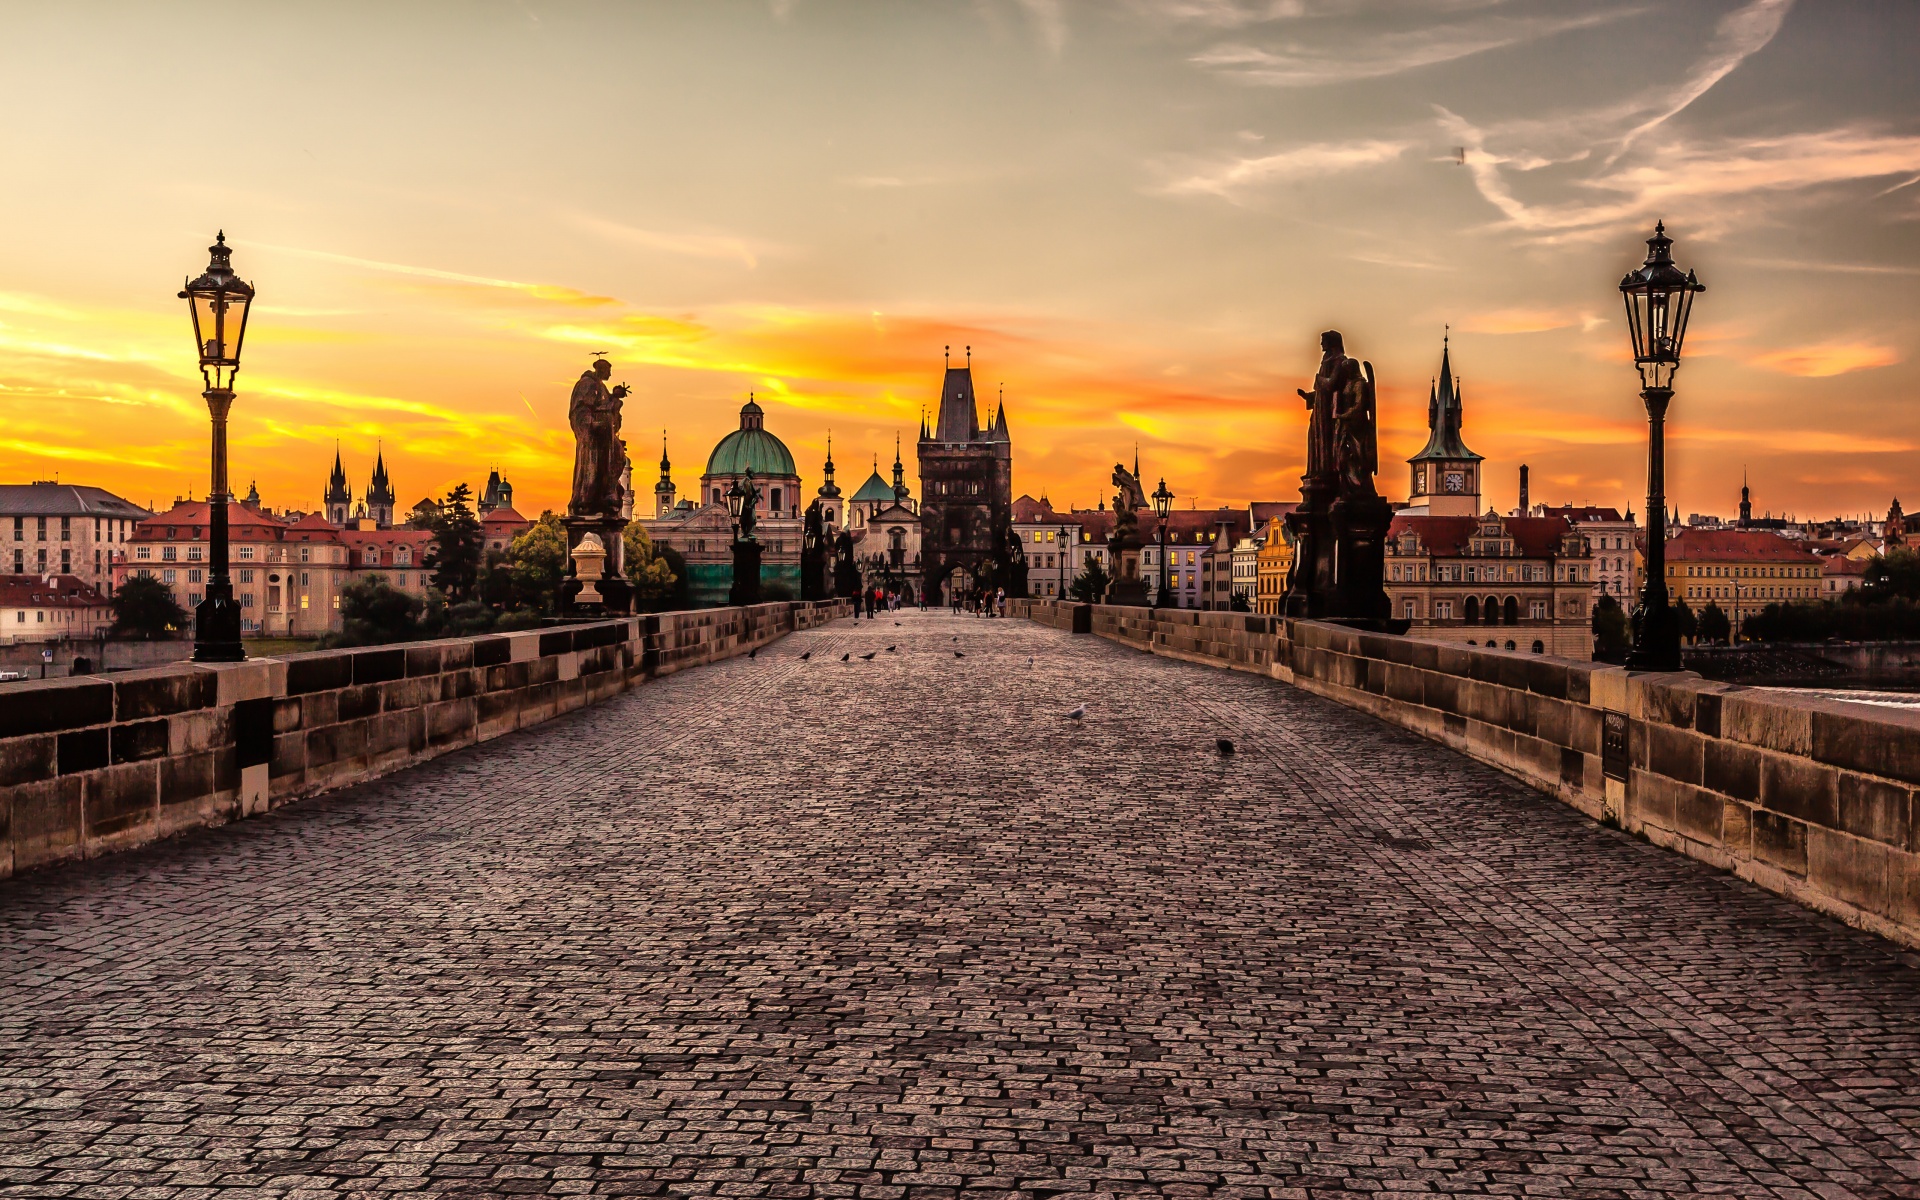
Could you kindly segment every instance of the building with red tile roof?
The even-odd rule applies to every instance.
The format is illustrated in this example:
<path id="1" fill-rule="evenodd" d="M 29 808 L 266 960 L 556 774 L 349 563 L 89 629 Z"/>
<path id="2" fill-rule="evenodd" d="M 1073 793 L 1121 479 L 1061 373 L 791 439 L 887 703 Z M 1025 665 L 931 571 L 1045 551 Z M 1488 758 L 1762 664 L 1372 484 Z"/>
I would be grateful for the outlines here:
<path id="1" fill-rule="evenodd" d="M 1729 617 L 1736 631 L 1745 617 L 1756 614 L 1770 604 L 1815 600 L 1823 594 L 1822 559 L 1808 550 L 1805 544 L 1766 530 L 1688 529 L 1667 540 L 1665 552 L 1669 595 L 1684 602 L 1696 613 L 1709 604 L 1717 604 Z"/>
<path id="2" fill-rule="evenodd" d="M 114 617 L 109 599 L 75 574 L 31 575 L 0 575 L 0 643 L 91 640 L 112 626 Z"/>
<path id="3" fill-rule="evenodd" d="M 509 504 L 501 504 L 486 512 L 480 521 L 483 532 L 483 543 L 485 551 L 498 551 L 504 553 L 519 534 L 531 527 L 533 523 L 518 512 Z"/>
<path id="4" fill-rule="evenodd" d="M 1587 660 L 1592 656 L 1591 614 L 1592 558 L 1581 531 L 1562 517 L 1501 516 L 1490 510 L 1478 517 L 1396 514 L 1387 532 L 1386 585 L 1395 617 L 1410 621 L 1416 636 Z"/>

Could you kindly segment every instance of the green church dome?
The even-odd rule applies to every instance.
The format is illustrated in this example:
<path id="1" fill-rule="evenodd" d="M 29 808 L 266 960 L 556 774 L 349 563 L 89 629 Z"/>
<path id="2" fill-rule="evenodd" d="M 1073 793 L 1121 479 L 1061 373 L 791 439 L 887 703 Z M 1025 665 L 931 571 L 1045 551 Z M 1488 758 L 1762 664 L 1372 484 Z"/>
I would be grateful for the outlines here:
<path id="1" fill-rule="evenodd" d="M 742 475 L 750 469 L 757 477 L 798 477 L 793 456 L 781 440 L 763 428 L 763 410 L 751 399 L 741 410 L 741 427 L 721 439 L 710 456 L 706 470 L 708 476 Z"/>
<path id="2" fill-rule="evenodd" d="M 892 487 L 883 480 L 876 469 L 854 494 L 851 502 L 860 503 L 876 501 L 892 503 L 896 497 Z"/>

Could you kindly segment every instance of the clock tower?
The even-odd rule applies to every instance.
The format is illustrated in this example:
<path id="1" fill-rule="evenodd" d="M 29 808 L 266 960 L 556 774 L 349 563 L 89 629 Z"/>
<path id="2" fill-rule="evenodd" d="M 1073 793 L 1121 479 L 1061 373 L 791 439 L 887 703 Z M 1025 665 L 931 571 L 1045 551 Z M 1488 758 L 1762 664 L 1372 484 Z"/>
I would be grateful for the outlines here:
<path id="1" fill-rule="evenodd" d="M 1458 381 L 1451 371 L 1449 338 L 1443 338 L 1443 353 L 1440 374 L 1430 393 L 1429 416 L 1430 437 L 1426 446 L 1409 460 L 1411 471 L 1408 512 L 1436 516 L 1478 516 L 1481 511 L 1481 456 L 1468 449 L 1460 438 L 1463 415 Z"/>

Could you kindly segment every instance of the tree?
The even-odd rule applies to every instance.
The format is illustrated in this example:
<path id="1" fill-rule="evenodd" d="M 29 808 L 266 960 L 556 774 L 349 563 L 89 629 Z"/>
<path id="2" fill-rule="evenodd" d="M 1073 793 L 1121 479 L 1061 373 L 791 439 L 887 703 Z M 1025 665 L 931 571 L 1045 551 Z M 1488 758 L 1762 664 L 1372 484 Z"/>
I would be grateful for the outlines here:
<path id="1" fill-rule="evenodd" d="M 1599 662 L 1624 662 L 1626 654 L 1630 648 L 1631 634 L 1629 618 L 1617 600 L 1611 595 L 1603 594 L 1594 607 L 1591 621 L 1594 638 L 1594 657 Z"/>
<path id="2" fill-rule="evenodd" d="M 509 596 L 513 608 L 536 613 L 546 613 L 552 610 L 556 591 L 565 577 L 567 562 L 566 532 L 557 515 L 548 509 L 542 513 L 536 522 L 513 539 L 505 555 L 510 582 Z"/>
<path id="3" fill-rule="evenodd" d="M 1236 591 L 1231 595 L 1230 607 L 1233 612 L 1251 612 L 1251 607 L 1244 593 Z"/>
<path id="4" fill-rule="evenodd" d="M 461 482 L 445 497 L 440 515 L 433 522 L 434 544 L 433 554 L 434 584 L 453 604 L 468 600 L 475 590 L 482 561 L 483 531 L 471 508 L 471 490 L 467 484 Z"/>
<path id="5" fill-rule="evenodd" d="M 1674 600 L 1672 604 L 1676 628 L 1683 639 L 1690 641 L 1695 638 L 1697 630 L 1696 616 L 1683 600 Z"/>
<path id="6" fill-rule="evenodd" d="M 1702 611 L 1698 618 L 1697 627 L 1699 640 L 1711 644 L 1728 644 L 1731 634 L 1730 621 L 1726 613 L 1715 603 L 1710 602 Z"/>
<path id="7" fill-rule="evenodd" d="M 343 627 L 340 635 L 328 640 L 335 645 L 369 645 L 408 640 L 422 633 L 418 621 L 423 605 L 418 598 L 391 585 L 380 575 L 368 575 L 345 585 L 340 594 Z"/>
<path id="8" fill-rule="evenodd" d="M 1070 586 L 1070 593 L 1076 600 L 1086 603 L 1098 603 L 1102 601 L 1111 580 L 1100 558 L 1089 556 L 1085 569 L 1075 578 Z"/>
<path id="9" fill-rule="evenodd" d="M 684 567 L 677 573 L 667 558 L 670 548 L 662 547 L 658 553 L 644 527 L 635 522 L 629 524 L 624 535 L 625 571 L 634 588 L 635 608 L 657 608 L 674 597 L 682 578 Z"/>
<path id="10" fill-rule="evenodd" d="M 1856 603 L 1882 603 L 1895 598 L 1920 601 L 1920 552 L 1907 548 L 1896 548 L 1886 555 L 1874 558 L 1868 565 L 1863 575 L 1861 587 L 1847 598 Z"/>
<path id="11" fill-rule="evenodd" d="M 174 601 L 171 589 L 157 579 L 144 575 L 134 575 L 127 579 L 112 597 L 111 604 L 115 615 L 114 632 L 138 637 L 147 640 L 166 637 L 187 627 L 189 614 Z"/>

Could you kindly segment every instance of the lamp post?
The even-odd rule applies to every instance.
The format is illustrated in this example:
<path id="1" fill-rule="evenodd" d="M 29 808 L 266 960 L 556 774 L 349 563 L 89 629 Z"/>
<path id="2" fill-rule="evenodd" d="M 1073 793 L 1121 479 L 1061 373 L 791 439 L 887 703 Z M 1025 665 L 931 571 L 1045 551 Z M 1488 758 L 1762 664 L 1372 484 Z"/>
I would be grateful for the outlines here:
<path id="1" fill-rule="evenodd" d="M 735 607 L 760 603 L 760 577 L 761 547 L 753 531 L 756 523 L 754 509 L 758 495 L 750 469 L 743 478 L 734 480 L 725 494 L 734 529 L 732 548 L 733 567 L 729 603 Z"/>
<path id="2" fill-rule="evenodd" d="M 211 425 L 211 480 L 208 498 L 211 534 L 211 562 L 204 596 L 195 613 L 195 646 L 192 660 L 198 662 L 238 662 L 246 658 L 241 639 L 241 610 L 234 598 L 229 567 L 227 441 L 226 420 L 234 397 L 233 380 L 237 373 L 248 313 L 256 290 L 234 276 L 222 230 L 210 250 L 210 265 L 201 276 L 186 283 L 178 298 L 188 300 Z"/>
<path id="3" fill-rule="evenodd" d="M 1063 602 L 1067 597 L 1067 590 L 1071 580 L 1074 576 L 1069 569 L 1069 556 L 1077 547 L 1077 537 L 1070 541 L 1070 531 L 1078 528 L 1063 521 L 1059 529 L 1060 547 L 1060 581 L 1056 599 Z"/>
<path id="4" fill-rule="evenodd" d="M 1643 384 L 1641 394 L 1649 419 L 1647 530 L 1647 578 L 1640 603 L 1631 616 L 1633 643 L 1626 665 L 1633 670 L 1673 671 L 1681 668 L 1680 632 L 1665 580 L 1664 420 L 1671 398 L 1693 300 L 1705 288 L 1691 271 L 1683 273 L 1672 260 L 1663 222 L 1657 223 L 1644 264 L 1624 277 L 1619 286 L 1624 300 L 1635 362 Z"/>
<path id="5" fill-rule="evenodd" d="M 1158 518 L 1160 559 L 1159 581 L 1153 607 L 1172 607 L 1172 593 L 1169 584 L 1168 539 L 1168 520 L 1174 495 L 1168 488 L 1163 476 L 1151 498 Z"/>

